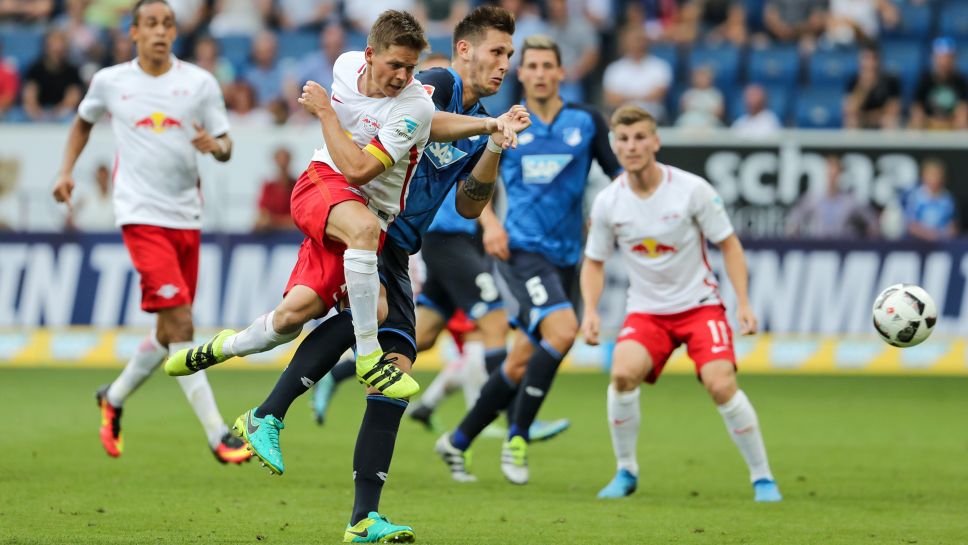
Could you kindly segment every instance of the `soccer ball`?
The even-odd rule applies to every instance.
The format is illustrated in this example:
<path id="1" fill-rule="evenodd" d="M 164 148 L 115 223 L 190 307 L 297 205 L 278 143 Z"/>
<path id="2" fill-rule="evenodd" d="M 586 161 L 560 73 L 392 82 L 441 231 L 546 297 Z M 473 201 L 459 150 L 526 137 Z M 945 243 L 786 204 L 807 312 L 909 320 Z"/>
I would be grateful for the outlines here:
<path id="1" fill-rule="evenodd" d="M 919 344 L 929 337 L 937 320 L 937 308 L 933 299 L 923 288 L 913 284 L 896 284 L 887 288 L 879 294 L 875 300 L 872 311 L 874 328 L 886 343 L 899 347 L 911 347 Z"/>

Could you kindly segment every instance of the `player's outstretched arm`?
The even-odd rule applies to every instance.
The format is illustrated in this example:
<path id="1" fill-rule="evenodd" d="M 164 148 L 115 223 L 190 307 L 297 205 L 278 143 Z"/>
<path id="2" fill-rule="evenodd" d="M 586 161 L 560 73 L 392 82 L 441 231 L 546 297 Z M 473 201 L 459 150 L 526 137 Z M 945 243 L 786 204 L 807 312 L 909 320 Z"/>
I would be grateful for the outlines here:
<path id="1" fill-rule="evenodd" d="M 93 125 L 77 115 L 71 127 L 64 153 L 62 166 L 52 191 L 53 196 L 57 202 L 64 202 L 71 208 L 71 196 L 74 186 L 72 172 L 79 156 L 88 143 Z"/>
<path id="2" fill-rule="evenodd" d="M 439 142 L 450 142 L 479 135 L 495 135 L 495 141 L 500 143 L 504 149 L 512 148 L 517 146 L 517 133 L 530 126 L 530 115 L 522 105 L 515 105 L 509 111 L 498 118 L 485 118 L 466 116 L 449 112 L 439 111 L 435 112 L 431 126 L 430 141 Z"/>
<path id="3" fill-rule="evenodd" d="M 457 192 L 455 205 L 458 212 L 467 219 L 474 219 L 479 218 L 493 196 L 499 169 L 500 158 L 503 148 L 490 136 L 486 147 L 469 175 L 461 181 Z"/>
<path id="4" fill-rule="evenodd" d="M 600 318 L 597 309 L 604 287 L 605 279 L 604 262 L 592 259 L 586 256 L 583 261 L 580 274 L 580 286 L 584 309 L 581 327 L 584 340 L 587 344 L 594 346 L 599 344 Z"/>
<path id="5" fill-rule="evenodd" d="M 319 119 L 327 148 L 337 167 L 350 184 L 364 185 L 389 168 L 372 154 L 361 149 L 345 132 L 332 105 L 327 91 L 315 81 L 308 81 L 303 88 L 303 92 L 298 101 L 311 114 Z"/>
<path id="6" fill-rule="evenodd" d="M 718 244 L 722 254 L 727 275 L 736 294 L 738 303 L 737 314 L 738 323 L 740 327 L 741 334 L 746 335 L 756 334 L 758 327 L 757 320 L 749 303 L 748 294 L 748 272 L 743 247 L 737 235 L 732 234 Z"/>

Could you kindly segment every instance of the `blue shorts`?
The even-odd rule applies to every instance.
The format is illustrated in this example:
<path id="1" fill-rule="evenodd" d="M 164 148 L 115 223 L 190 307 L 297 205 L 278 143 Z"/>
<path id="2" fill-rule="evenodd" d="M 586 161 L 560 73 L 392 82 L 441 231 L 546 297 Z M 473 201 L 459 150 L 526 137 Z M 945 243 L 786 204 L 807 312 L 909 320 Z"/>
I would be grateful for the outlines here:
<path id="1" fill-rule="evenodd" d="M 576 299 L 574 285 L 577 274 L 577 267 L 559 267 L 553 264 L 543 255 L 529 252 L 512 251 L 509 261 L 498 261 L 498 269 L 507 286 L 510 295 L 517 304 L 517 311 L 508 319 L 512 327 L 523 329 L 534 342 L 540 341 L 539 324 L 546 316 L 555 311 L 567 308 L 574 309 Z"/>

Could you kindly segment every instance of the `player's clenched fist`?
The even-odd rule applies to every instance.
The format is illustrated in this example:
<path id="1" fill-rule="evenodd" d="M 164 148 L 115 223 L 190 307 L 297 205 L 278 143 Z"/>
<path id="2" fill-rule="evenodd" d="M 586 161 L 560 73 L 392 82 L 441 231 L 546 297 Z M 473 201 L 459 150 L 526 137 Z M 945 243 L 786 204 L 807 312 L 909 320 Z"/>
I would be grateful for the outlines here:
<path id="1" fill-rule="evenodd" d="M 596 311 L 587 309 L 584 313 L 581 325 L 581 328 L 585 343 L 591 346 L 595 346 L 599 344 L 600 321 L 600 316 Z"/>
<path id="2" fill-rule="evenodd" d="M 70 174 L 60 174 L 54 186 L 52 193 L 54 198 L 58 202 L 66 203 L 70 208 L 71 204 L 71 196 L 74 186 L 74 180 Z"/>
<path id="3" fill-rule="evenodd" d="M 298 100 L 311 115 L 318 117 L 326 110 L 332 110 L 330 98 L 327 92 L 321 85 L 314 81 L 310 80 L 303 87 L 303 91 Z"/>

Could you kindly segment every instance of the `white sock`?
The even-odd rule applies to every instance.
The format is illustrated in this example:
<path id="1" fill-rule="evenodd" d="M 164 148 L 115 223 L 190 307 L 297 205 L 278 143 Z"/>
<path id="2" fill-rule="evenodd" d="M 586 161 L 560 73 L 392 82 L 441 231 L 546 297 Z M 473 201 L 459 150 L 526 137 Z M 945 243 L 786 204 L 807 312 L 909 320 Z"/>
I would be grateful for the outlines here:
<path id="1" fill-rule="evenodd" d="M 717 407 L 723 418 L 728 431 L 732 439 L 737 446 L 749 469 L 751 482 L 761 479 L 773 479 L 756 413 L 745 393 L 739 389 L 729 401 Z"/>
<path id="2" fill-rule="evenodd" d="M 124 402 L 151 374 L 166 358 L 168 351 L 157 339 L 155 330 L 152 330 L 139 346 L 121 373 L 109 387 L 106 394 L 107 401 L 114 407 L 122 407 Z"/>
<path id="3" fill-rule="evenodd" d="M 377 337 L 378 326 L 377 309 L 380 288 L 379 278 L 377 272 L 377 255 L 375 251 L 348 249 L 343 254 L 344 272 L 352 316 L 358 354 L 363 355 L 369 355 L 381 349 Z"/>
<path id="4" fill-rule="evenodd" d="M 488 377 L 486 372 L 485 363 L 485 348 L 483 342 L 479 341 L 473 341 L 464 343 L 463 354 L 464 363 L 463 368 L 462 384 L 466 405 L 469 411 L 475 405 L 480 395 L 480 392 Z"/>
<path id="5" fill-rule="evenodd" d="M 458 358 L 447 362 L 442 370 L 437 374 L 432 382 L 424 391 L 419 401 L 420 405 L 434 410 L 448 395 L 460 388 L 463 364 L 463 355 Z"/>
<path id="6" fill-rule="evenodd" d="M 213 393 L 204 370 L 191 375 L 175 377 L 179 384 L 205 431 L 210 448 L 216 448 L 224 434 L 228 432 L 227 426 L 224 422 L 216 404 Z M 174 352 L 183 348 L 190 348 L 194 346 L 193 342 L 170 343 L 169 349 Z"/>
<path id="7" fill-rule="evenodd" d="M 637 444 L 640 421 L 640 387 L 628 392 L 619 392 L 610 384 L 607 391 L 607 412 L 613 447 L 616 458 L 618 469 L 624 469 L 637 476 L 639 469 L 637 461 Z"/>
<path id="8" fill-rule="evenodd" d="M 301 330 L 285 334 L 276 332 L 272 326 L 274 311 L 259 317 L 245 329 L 227 338 L 223 345 L 223 354 L 230 356 L 246 356 L 251 354 L 264 352 L 295 339 L 300 334 Z"/>

